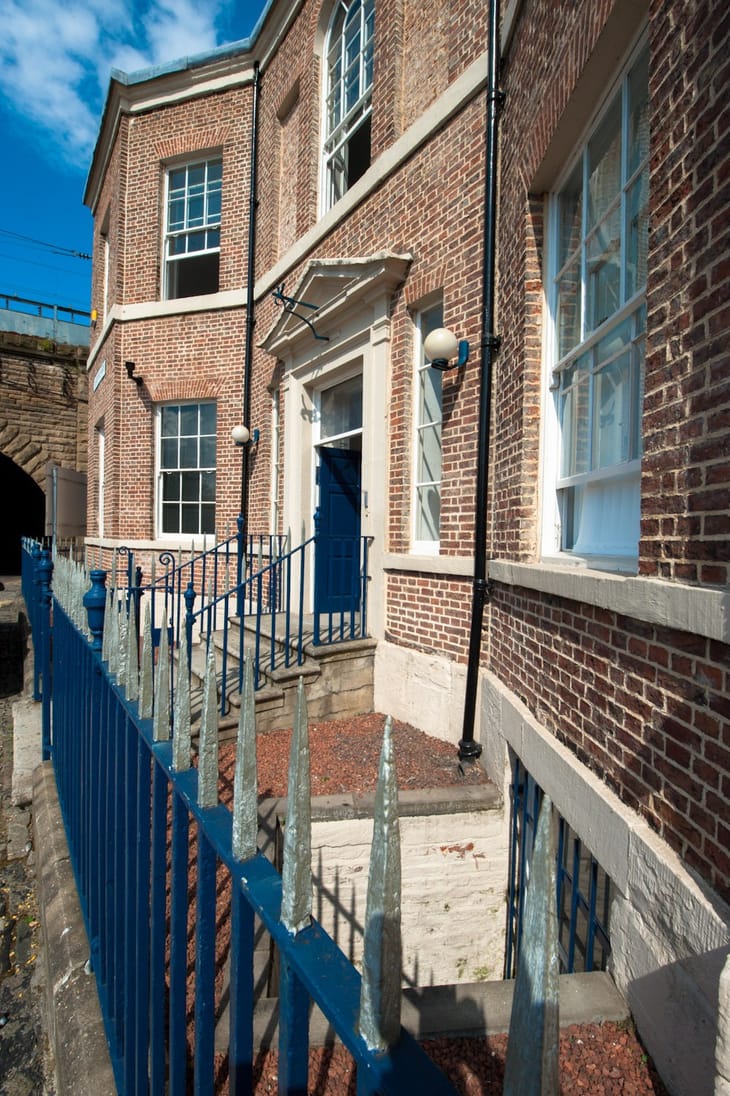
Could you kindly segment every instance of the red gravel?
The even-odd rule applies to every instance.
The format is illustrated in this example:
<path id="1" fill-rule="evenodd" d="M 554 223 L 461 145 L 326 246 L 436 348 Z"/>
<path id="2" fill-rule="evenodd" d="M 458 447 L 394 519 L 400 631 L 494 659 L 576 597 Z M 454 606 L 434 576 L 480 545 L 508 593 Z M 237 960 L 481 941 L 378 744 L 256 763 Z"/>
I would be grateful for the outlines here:
<path id="1" fill-rule="evenodd" d="M 608 1023 L 577 1025 L 562 1030 L 560 1042 L 560 1091 L 562 1095 L 585 1094 L 592 1096 L 637 1096 L 650 1093 L 666 1096 L 666 1090 L 631 1026 Z M 323 721 L 310 724 L 310 760 L 313 796 L 374 792 L 385 716 L 374 714 L 346 720 Z M 406 724 L 394 720 L 393 739 L 399 790 L 411 790 L 488 782 L 480 764 L 459 766 L 456 745 L 429 736 Z M 426 1041 L 423 1046 L 463 1096 L 488 1096 L 502 1092 L 507 1035 L 484 1038 L 451 1038 Z M 340 1045 L 330 1048 L 310 1049 L 309 1096 L 356 1096 L 355 1068 L 350 1054 Z M 260 797 L 285 797 L 291 730 L 285 729 L 261 733 L 256 740 Z M 277 1093 L 277 1052 L 259 1051 L 254 1066 L 254 1096 Z M 231 802 L 236 747 L 222 744 L 220 751 L 221 800 Z M 227 1063 L 223 1056 L 218 1056 L 216 1094 L 228 1092 Z M 220 945 L 228 934 L 221 930 Z M 225 913 L 218 925 L 224 929 Z"/>
<path id="2" fill-rule="evenodd" d="M 310 723 L 309 731 L 312 795 L 362 794 L 375 791 L 385 716 L 377 713 L 354 718 Z M 431 737 L 407 724 L 393 720 L 393 743 L 399 790 L 419 790 L 463 784 L 487 783 L 487 776 L 479 763 L 460 766 L 456 744 Z M 286 797 L 291 729 L 263 732 L 257 736 L 257 761 L 260 797 Z M 225 802 L 231 796 L 235 759 L 235 745 L 226 744 L 220 747 L 220 767 L 223 784 L 221 794 Z"/>
<path id="3" fill-rule="evenodd" d="M 666 1091 L 631 1028 L 613 1023 L 598 1025 L 575 1025 L 561 1031 L 559 1057 L 561 1096 L 646 1096 L 650 1094 L 666 1096 Z M 457 1091 L 464 1096 L 497 1096 L 502 1093 L 507 1035 L 498 1035 L 487 1038 L 458 1038 L 431 1040 L 423 1043 L 424 1049 L 449 1078 Z M 309 1054 L 309 1096 L 356 1096 L 356 1075 L 353 1060 L 345 1049 L 339 1045 L 332 1048 L 311 1048 Z M 277 1054 L 270 1051 L 259 1053 L 254 1065 L 254 1096 L 277 1093 Z M 226 1062 L 219 1058 L 219 1083 L 223 1086 L 215 1091 L 225 1091 Z"/>

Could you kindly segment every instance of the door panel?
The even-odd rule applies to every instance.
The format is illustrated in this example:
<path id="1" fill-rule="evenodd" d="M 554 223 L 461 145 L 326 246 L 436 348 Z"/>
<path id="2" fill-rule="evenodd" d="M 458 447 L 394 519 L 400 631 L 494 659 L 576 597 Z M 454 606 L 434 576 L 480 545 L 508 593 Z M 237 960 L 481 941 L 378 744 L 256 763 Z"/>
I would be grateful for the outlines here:
<path id="1" fill-rule="evenodd" d="M 359 610 L 360 600 L 360 527 L 361 455 L 359 451 L 323 447 L 320 451 L 319 484 L 319 503 L 317 515 L 317 536 L 315 560 L 315 612 L 351 612 Z"/>

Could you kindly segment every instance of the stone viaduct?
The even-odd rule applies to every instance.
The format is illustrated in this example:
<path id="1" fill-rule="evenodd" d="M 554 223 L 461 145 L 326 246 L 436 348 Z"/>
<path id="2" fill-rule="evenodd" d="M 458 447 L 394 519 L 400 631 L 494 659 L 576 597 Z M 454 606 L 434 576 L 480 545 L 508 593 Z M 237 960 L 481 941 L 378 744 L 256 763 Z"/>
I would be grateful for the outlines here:
<path id="1" fill-rule="evenodd" d="M 3 501 L 3 519 L 0 525 L 0 575 L 18 574 L 20 564 L 20 538 L 25 535 L 39 537 L 48 531 L 51 473 L 53 467 L 85 475 L 87 464 L 87 395 L 86 362 L 88 351 L 88 329 L 78 323 L 46 324 L 0 307 L 0 495 Z"/>

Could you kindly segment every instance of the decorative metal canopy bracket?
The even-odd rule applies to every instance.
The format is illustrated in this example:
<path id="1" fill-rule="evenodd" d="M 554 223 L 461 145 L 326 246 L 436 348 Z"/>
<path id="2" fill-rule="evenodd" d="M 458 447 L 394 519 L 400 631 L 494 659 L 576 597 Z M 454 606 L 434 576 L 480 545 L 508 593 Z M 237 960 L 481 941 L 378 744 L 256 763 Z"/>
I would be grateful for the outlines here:
<path id="1" fill-rule="evenodd" d="M 328 336 L 318 334 L 312 321 L 305 316 L 294 310 L 297 308 L 308 308 L 316 311 L 319 306 L 285 295 L 284 291 L 285 287 L 283 283 L 272 292 L 272 295 L 277 302 L 282 305 L 283 310 L 304 322 L 310 329 L 315 339 L 321 341 L 330 341 Z"/>

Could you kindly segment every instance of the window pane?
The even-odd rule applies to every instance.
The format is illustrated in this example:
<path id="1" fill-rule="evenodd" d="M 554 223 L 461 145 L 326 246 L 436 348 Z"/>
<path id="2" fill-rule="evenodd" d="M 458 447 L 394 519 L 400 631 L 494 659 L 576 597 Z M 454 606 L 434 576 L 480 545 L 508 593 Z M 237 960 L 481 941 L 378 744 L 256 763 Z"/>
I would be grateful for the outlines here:
<path id="1" fill-rule="evenodd" d="M 201 527 L 200 532 L 203 534 L 215 534 L 215 507 L 208 504 L 201 505 Z"/>
<path id="2" fill-rule="evenodd" d="M 215 502 L 216 480 L 216 476 L 215 472 L 206 472 L 201 474 L 200 480 L 201 488 L 201 499 L 206 502 Z"/>
<path id="3" fill-rule="evenodd" d="M 178 444 L 177 439 L 167 439 L 163 438 L 161 444 L 161 467 L 164 469 L 178 467 Z"/>
<path id="4" fill-rule="evenodd" d="M 183 199 L 171 199 L 169 203 L 168 220 L 168 226 L 170 231 L 175 231 L 184 228 L 185 203 Z"/>
<path id="5" fill-rule="evenodd" d="M 220 189 L 209 193 L 207 201 L 207 215 L 206 219 L 208 223 L 220 221 L 222 201 L 222 197 Z"/>
<path id="6" fill-rule="evenodd" d="M 561 476 L 569 476 L 587 472 L 590 465 L 590 409 L 589 358 L 586 354 L 570 368 L 564 371 L 561 380 L 561 411 L 562 453 Z"/>
<path id="7" fill-rule="evenodd" d="M 162 529 L 163 533 L 168 533 L 173 534 L 179 532 L 179 512 L 177 504 L 165 504 L 162 508 Z"/>
<path id="8" fill-rule="evenodd" d="M 582 298 L 580 264 L 581 259 L 577 258 L 572 264 L 567 267 L 559 281 L 557 295 L 557 314 L 556 323 L 558 347 L 557 355 L 558 359 L 562 358 L 581 341 L 581 304 Z"/>
<path id="9" fill-rule="evenodd" d="M 619 95 L 614 100 L 595 135 L 588 144 L 588 213 L 589 227 L 595 225 L 619 196 L 621 184 L 621 100 Z"/>
<path id="10" fill-rule="evenodd" d="M 180 434 L 186 436 L 198 435 L 198 405 L 194 404 L 180 406 Z"/>
<path id="11" fill-rule="evenodd" d="M 198 502 L 200 495 L 200 477 L 198 473 L 194 472 L 182 473 L 182 500 L 185 502 Z"/>
<path id="12" fill-rule="evenodd" d="M 181 506 L 181 533 L 194 535 L 200 532 L 199 527 L 199 509 L 197 504 L 195 505 L 185 505 Z"/>
<path id="13" fill-rule="evenodd" d="M 441 422 L 442 412 L 442 373 L 428 366 L 421 369 L 419 374 L 421 399 L 420 403 L 419 424 Z"/>
<path id="14" fill-rule="evenodd" d="M 163 489 L 163 499 L 166 501 L 175 501 L 180 499 L 180 475 L 176 473 L 168 473 L 163 475 L 162 479 Z"/>
<path id="15" fill-rule="evenodd" d="M 626 298 L 628 299 L 646 285 L 648 240 L 648 171 L 644 170 L 631 188 L 627 198 L 626 261 Z"/>
<path id="16" fill-rule="evenodd" d="M 419 442 L 419 456 L 418 479 L 420 483 L 429 483 L 439 484 L 441 479 L 442 450 L 441 445 L 441 427 L 440 422 L 438 425 L 425 427 L 420 431 Z"/>
<path id="17" fill-rule="evenodd" d="M 196 164 L 198 165 L 193 165 L 188 168 L 188 175 L 187 184 L 189 189 L 203 186 L 205 181 L 205 164 Z"/>
<path id="18" fill-rule="evenodd" d="M 196 436 L 195 438 L 181 438 L 180 445 L 180 468 L 194 468 L 198 466 L 198 440 Z"/>
<path id="19" fill-rule="evenodd" d="M 439 540 L 440 516 L 440 494 L 439 489 L 431 485 L 418 489 L 417 498 L 416 539 L 420 541 L 435 541 Z"/>
<path id="20" fill-rule="evenodd" d="M 598 372 L 595 380 L 597 411 L 594 420 L 594 468 L 605 468 L 629 459 L 630 455 L 631 405 L 632 390 L 631 385 L 630 354 L 625 354 Z"/>
<path id="21" fill-rule="evenodd" d="M 201 468 L 211 468 L 215 466 L 216 454 L 216 444 L 214 436 L 213 438 L 200 438 L 200 459 L 199 463 Z"/>
<path id="22" fill-rule="evenodd" d="M 186 237 L 187 245 L 187 252 L 192 253 L 205 250 L 206 246 L 206 232 L 197 232 L 195 233 L 191 233 Z"/>
<path id="23" fill-rule="evenodd" d="M 216 405 L 213 403 L 200 404 L 199 409 L 200 433 L 203 435 L 211 435 L 215 438 L 216 430 Z"/>
<path id="24" fill-rule="evenodd" d="M 580 248 L 583 232 L 582 227 L 583 163 L 581 158 L 576 165 L 568 182 L 561 192 L 559 198 L 559 248 L 557 265 L 560 270 L 572 255 Z"/>
<path id="25" fill-rule="evenodd" d="M 161 412 L 161 432 L 163 437 L 171 437 L 176 436 L 178 432 L 179 410 L 178 406 L 171 405 L 162 407 Z"/>
<path id="26" fill-rule="evenodd" d="M 620 210 L 616 207 L 597 229 L 588 243 L 587 266 L 587 331 L 592 331 L 617 311 L 621 304 L 620 251 Z"/>
<path id="27" fill-rule="evenodd" d="M 629 150 L 627 175 L 631 176 L 648 156 L 649 148 L 648 99 L 648 51 L 644 51 L 632 70 L 628 80 L 629 112 L 628 144 Z"/>
<path id="28" fill-rule="evenodd" d="M 340 384 L 324 390 L 321 394 L 320 410 L 321 414 L 321 435 L 323 439 L 356 430 L 362 428 L 362 376 L 358 375 Z"/>

